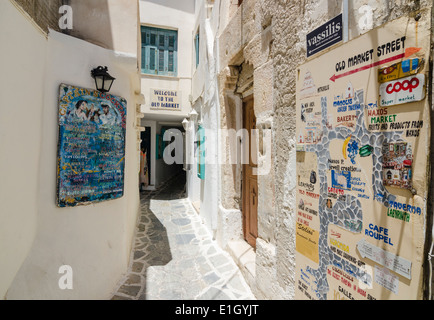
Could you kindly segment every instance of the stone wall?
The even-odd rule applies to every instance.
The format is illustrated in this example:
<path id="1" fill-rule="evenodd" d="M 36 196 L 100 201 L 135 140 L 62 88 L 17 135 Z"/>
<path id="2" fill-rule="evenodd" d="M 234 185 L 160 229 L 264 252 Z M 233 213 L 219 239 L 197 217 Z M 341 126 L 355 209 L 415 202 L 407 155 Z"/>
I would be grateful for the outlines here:
<path id="1" fill-rule="evenodd" d="M 295 117 L 291 116 L 296 112 L 295 79 L 297 66 L 306 60 L 306 34 L 337 15 L 342 11 L 342 1 L 307 1 L 299 2 L 263 0 L 261 4 L 263 19 L 272 19 L 271 25 L 273 37 L 272 51 L 274 83 L 274 128 L 275 164 L 274 162 L 276 193 L 276 230 L 278 230 L 276 240 L 276 271 L 279 282 L 287 295 L 282 298 L 292 298 L 295 284 L 293 278 L 295 270 L 295 241 L 294 237 L 296 216 L 295 207 L 295 154 Z M 349 41 L 367 31 L 406 14 L 431 6 L 430 1 L 393 1 L 393 6 L 391 1 L 370 1 L 359 0 L 350 2 L 349 11 Z M 369 5 L 372 9 L 373 15 L 372 24 L 367 26 L 362 20 L 364 12 L 358 9 L 365 5 Z"/>
<path id="2" fill-rule="evenodd" d="M 245 0 L 236 12 L 231 11 L 228 22 L 219 37 L 220 49 L 220 88 L 224 88 L 230 81 L 229 66 L 239 66 L 245 61 L 253 66 L 255 109 L 258 128 L 268 128 L 272 129 L 271 152 L 272 169 L 269 174 L 258 177 L 259 199 L 258 215 L 259 235 L 256 245 L 256 273 L 254 283 L 250 283 L 258 298 L 273 299 L 293 299 L 295 290 L 295 230 L 296 212 L 295 208 L 296 190 L 296 118 L 296 90 L 295 92 L 297 66 L 306 61 L 306 34 L 342 12 L 342 1 L 318 0 L 295 1 L 283 0 Z M 349 40 L 385 23 L 406 14 L 414 14 L 419 9 L 433 6 L 430 1 L 420 1 L 400 0 L 395 1 L 379 0 L 349 0 Z M 236 170 L 222 170 L 222 204 L 232 205 L 237 176 Z M 226 97 L 222 89 L 221 96 L 221 125 L 224 129 L 231 121 Z M 366 12 L 360 8 L 372 9 L 372 20 L 366 19 Z"/>

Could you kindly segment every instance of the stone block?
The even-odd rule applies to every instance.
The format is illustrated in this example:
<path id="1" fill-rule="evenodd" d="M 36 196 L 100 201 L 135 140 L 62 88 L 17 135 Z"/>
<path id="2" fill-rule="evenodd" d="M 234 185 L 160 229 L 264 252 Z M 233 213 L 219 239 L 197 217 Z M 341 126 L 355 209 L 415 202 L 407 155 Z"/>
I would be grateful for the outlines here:
<path id="1" fill-rule="evenodd" d="M 267 242 L 260 238 L 258 238 L 256 242 L 256 283 L 258 291 L 261 292 L 264 297 L 269 297 L 274 299 L 278 299 L 277 295 L 277 291 L 276 258 L 276 252 L 275 247 L 271 243 Z"/>
<path id="2" fill-rule="evenodd" d="M 273 98 L 273 89 L 274 69 L 272 59 L 270 61 L 257 68 L 255 68 L 254 73 L 254 99 L 255 101 L 254 106 L 255 110 L 255 114 L 260 114 L 266 112 L 273 111 L 273 105 L 274 107 Z"/>
<path id="3" fill-rule="evenodd" d="M 219 211 L 218 218 L 219 216 L 216 239 L 219 245 L 223 248 L 225 248 L 229 241 L 241 239 L 242 237 L 242 214 L 240 210 L 234 209 L 226 209 L 220 206 Z"/>
<path id="4" fill-rule="evenodd" d="M 256 259 L 256 254 L 253 248 L 246 241 L 239 239 L 241 240 L 237 240 L 229 241 L 227 245 L 227 250 L 232 257 L 242 273 L 247 282 L 251 287 L 254 286 L 256 273 L 256 267 L 255 263 Z"/>

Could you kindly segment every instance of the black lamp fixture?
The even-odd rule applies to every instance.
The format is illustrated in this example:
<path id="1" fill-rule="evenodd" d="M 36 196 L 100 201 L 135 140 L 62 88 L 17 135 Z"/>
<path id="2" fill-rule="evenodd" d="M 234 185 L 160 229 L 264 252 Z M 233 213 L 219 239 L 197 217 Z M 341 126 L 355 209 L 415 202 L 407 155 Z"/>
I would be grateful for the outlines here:
<path id="1" fill-rule="evenodd" d="M 113 83 L 115 79 L 115 78 L 111 76 L 108 72 L 108 68 L 106 67 L 98 66 L 98 67 L 92 70 L 91 73 L 92 76 L 95 80 L 96 89 L 101 92 L 109 92 Z"/>

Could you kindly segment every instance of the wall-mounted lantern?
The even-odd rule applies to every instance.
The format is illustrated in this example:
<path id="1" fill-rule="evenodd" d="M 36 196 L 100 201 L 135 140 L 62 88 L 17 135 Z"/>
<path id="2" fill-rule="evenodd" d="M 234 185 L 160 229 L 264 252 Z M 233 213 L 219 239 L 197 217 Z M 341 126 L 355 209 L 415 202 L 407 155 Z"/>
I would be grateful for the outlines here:
<path id="1" fill-rule="evenodd" d="M 91 75 L 95 80 L 96 89 L 101 92 L 109 92 L 113 83 L 115 79 L 115 78 L 111 76 L 108 72 L 108 68 L 106 67 L 99 66 L 91 71 Z"/>
<path id="2" fill-rule="evenodd" d="M 196 109 L 191 109 L 193 110 L 189 113 L 189 117 L 191 121 L 196 122 L 196 121 L 198 117 L 198 113 L 194 110 Z"/>
<path id="3" fill-rule="evenodd" d="M 187 129 L 189 122 L 185 117 L 183 121 L 182 122 L 182 123 L 184 130 L 188 130 Z"/>

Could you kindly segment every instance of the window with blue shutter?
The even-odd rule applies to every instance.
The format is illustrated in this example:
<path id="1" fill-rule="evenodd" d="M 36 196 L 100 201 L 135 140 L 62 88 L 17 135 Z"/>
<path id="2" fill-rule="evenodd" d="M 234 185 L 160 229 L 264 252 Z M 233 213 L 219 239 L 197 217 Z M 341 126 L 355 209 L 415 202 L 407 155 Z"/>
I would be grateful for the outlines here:
<path id="1" fill-rule="evenodd" d="M 141 69 L 143 74 L 149 74 L 171 76 L 177 76 L 177 55 L 178 45 L 177 40 L 178 36 L 178 32 L 174 30 L 169 30 L 144 26 L 141 27 L 142 50 Z"/>

